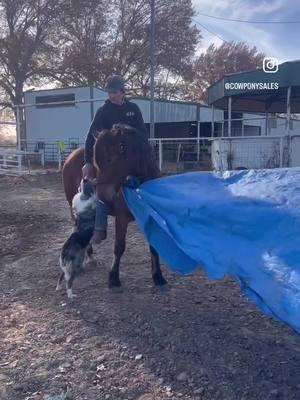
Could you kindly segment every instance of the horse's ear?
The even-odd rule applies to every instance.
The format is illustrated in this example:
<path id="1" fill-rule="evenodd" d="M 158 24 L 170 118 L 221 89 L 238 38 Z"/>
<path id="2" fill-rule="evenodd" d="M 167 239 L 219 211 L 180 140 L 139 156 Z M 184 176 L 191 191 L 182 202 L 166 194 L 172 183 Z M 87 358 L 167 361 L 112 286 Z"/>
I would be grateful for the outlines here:
<path id="1" fill-rule="evenodd" d="M 94 130 L 93 133 L 92 133 L 96 141 L 99 137 L 99 136 L 104 134 L 110 131 L 108 130 L 110 129 L 103 129 L 100 131 Z"/>
<path id="2" fill-rule="evenodd" d="M 122 132 L 122 125 L 120 124 L 114 124 L 112 127 L 111 132 L 115 135 L 119 136 Z"/>
<path id="3" fill-rule="evenodd" d="M 99 131 L 94 130 L 92 133 L 92 134 L 94 137 L 96 141 L 101 132 Z"/>

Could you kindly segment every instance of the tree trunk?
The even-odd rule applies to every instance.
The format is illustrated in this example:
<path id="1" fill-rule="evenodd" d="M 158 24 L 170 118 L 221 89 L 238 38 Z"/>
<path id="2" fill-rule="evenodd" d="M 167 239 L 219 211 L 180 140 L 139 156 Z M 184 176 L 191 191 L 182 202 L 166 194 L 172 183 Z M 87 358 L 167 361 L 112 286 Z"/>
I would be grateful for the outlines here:
<path id="1" fill-rule="evenodd" d="M 23 102 L 24 97 L 23 88 L 24 83 L 20 81 L 16 83 L 15 88 L 15 94 L 14 105 L 19 107 L 15 107 L 14 110 L 16 121 L 17 133 L 19 128 L 19 130 L 21 146 L 20 147 L 22 150 L 26 148 L 26 137 L 25 116 L 25 108 L 21 105 L 25 104 Z"/>

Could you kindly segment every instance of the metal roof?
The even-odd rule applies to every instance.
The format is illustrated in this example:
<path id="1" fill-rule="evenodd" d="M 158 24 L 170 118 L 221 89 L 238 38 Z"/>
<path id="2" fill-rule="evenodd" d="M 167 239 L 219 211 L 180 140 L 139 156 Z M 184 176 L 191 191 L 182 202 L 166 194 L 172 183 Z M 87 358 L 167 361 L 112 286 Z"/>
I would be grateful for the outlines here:
<path id="1" fill-rule="evenodd" d="M 99 90 L 104 92 L 106 91 L 102 88 L 96 86 L 90 85 L 92 86 L 80 85 L 78 86 L 71 86 L 55 87 L 46 89 L 34 88 L 24 91 L 24 93 L 37 93 L 46 91 L 47 92 L 61 90 L 70 90 L 86 88 L 91 89 L 91 88 Z"/>
<path id="2" fill-rule="evenodd" d="M 228 74 L 208 88 L 208 103 L 222 109 L 227 109 L 228 105 L 228 97 L 232 96 L 232 111 L 263 112 L 272 112 L 285 113 L 287 108 L 287 89 L 291 86 L 291 98 L 290 96 L 291 113 L 300 113 L 300 60 L 296 60 L 283 63 L 278 66 L 278 71 L 273 73 L 268 73 L 260 69 L 238 73 Z M 257 84 L 263 85 L 262 89 L 253 88 L 253 84 Z M 229 84 L 235 84 L 235 86 L 226 88 Z M 249 88 L 241 86 L 248 83 Z M 275 89 L 271 89 L 272 84 Z"/>

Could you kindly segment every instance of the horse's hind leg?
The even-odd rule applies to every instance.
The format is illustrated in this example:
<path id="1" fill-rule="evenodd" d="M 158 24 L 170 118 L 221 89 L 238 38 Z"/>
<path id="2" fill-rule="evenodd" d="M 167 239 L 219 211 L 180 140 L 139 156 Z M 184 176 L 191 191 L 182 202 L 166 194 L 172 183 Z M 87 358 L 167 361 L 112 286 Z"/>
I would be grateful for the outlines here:
<path id="1" fill-rule="evenodd" d="M 113 261 L 109 275 L 109 288 L 122 286 L 119 277 L 119 270 L 120 260 L 125 250 L 125 242 L 128 224 L 128 220 L 124 218 L 116 217 L 115 222 L 115 233 L 114 256 Z"/>
<path id="2" fill-rule="evenodd" d="M 159 256 L 155 249 L 151 246 L 150 245 L 151 261 L 151 265 L 152 277 L 154 284 L 158 286 L 167 284 L 167 282 L 164 278 L 161 271 L 160 265 Z"/>

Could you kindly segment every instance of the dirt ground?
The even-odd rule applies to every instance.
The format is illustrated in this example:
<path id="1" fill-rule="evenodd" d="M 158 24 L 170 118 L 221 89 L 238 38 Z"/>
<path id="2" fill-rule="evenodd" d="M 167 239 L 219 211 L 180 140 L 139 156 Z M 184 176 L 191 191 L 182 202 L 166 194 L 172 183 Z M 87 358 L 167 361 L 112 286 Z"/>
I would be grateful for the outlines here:
<path id="1" fill-rule="evenodd" d="M 114 291 L 108 290 L 108 272 L 112 258 L 113 233 L 111 220 L 108 239 L 96 250 L 96 263 L 87 264 L 86 273 L 75 282 L 74 291 L 78 296 L 72 304 L 68 303 L 65 291 L 55 292 L 56 281 L 59 273 L 58 259 L 61 246 L 72 228 L 59 174 L 49 173 L 23 178 L 0 177 L 0 297 L 0 400 L 65 400 L 69 399 L 108 400 L 152 400 L 156 399 L 213 400 L 257 400 L 280 399 L 291 400 L 300 398 L 300 338 L 289 329 L 263 315 L 240 292 L 238 284 L 231 280 L 209 281 L 201 271 L 185 277 L 172 273 L 163 265 L 163 271 L 169 283 L 168 288 L 161 290 L 153 287 L 150 274 L 150 258 L 147 245 L 135 225 L 131 224 L 127 238 L 127 250 L 122 260 L 121 271 L 122 289 Z"/>

